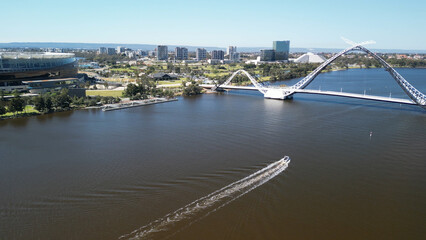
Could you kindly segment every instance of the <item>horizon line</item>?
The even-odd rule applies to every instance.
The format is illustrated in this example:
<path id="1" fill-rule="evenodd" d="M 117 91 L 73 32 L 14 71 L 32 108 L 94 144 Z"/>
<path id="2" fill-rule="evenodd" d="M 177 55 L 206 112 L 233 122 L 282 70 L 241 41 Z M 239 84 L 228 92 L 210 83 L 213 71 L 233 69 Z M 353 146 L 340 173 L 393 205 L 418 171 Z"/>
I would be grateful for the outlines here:
<path id="1" fill-rule="evenodd" d="M 194 45 L 180 44 L 165 44 L 143 43 L 125 43 L 103 42 L 66 42 L 46 41 L 16 41 L 12 42 L 0 42 L 0 44 L 26 43 L 51 43 L 74 44 L 102 44 L 121 45 L 119 44 L 126 45 L 151 45 L 156 46 L 160 45 L 173 46 L 196 47 L 211 48 L 227 48 L 228 46 L 223 47 L 213 46 Z M 415 49 L 395 48 L 370 48 L 368 49 L 387 50 L 398 50 L 419 51 L 426 51 L 426 49 Z M 305 47 L 295 46 L 291 48 L 317 49 L 342 49 L 344 48 L 332 47 Z M 248 46 L 228 45 L 230 46 L 234 46 L 242 48 L 263 48 L 268 49 L 271 47 L 261 46 Z"/>

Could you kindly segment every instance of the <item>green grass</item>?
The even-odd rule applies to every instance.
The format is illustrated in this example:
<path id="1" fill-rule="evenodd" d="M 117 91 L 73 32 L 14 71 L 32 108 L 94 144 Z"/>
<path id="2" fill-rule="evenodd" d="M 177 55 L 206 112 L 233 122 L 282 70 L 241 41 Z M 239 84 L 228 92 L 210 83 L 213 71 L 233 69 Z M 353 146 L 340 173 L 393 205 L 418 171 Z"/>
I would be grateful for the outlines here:
<path id="1" fill-rule="evenodd" d="M 263 81 L 267 81 L 271 80 L 271 76 L 266 76 L 264 77 L 260 77 L 260 79 L 259 80 L 263 82 Z"/>
<path id="2" fill-rule="evenodd" d="M 27 105 L 24 110 L 23 112 L 18 112 L 17 115 L 24 113 L 34 113 L 38 114 L 39 113 L 38 111 L 34 109 L 34 106 L 28 105 Z M 1 117 L 6 117 L 13 116 L 16 114 L 12 112 L 8 112 L 8 113 L 1 115 L 0 116 Z"/>
<path id="3" fill-rule="evenodd" d="M 122 92 L 124 91 L 118 90 L 86 90 L 86 95 L 97 96 L 105 96 L 120 97 L 122 96 Z"/>
<path id="4" fill-rule="evenodd" d="M 221 76 L 225 76 L 233 73 L 229 72 L 220 72 L 218 73 L 205 73 L 205 76 L 211 78 L 216 78 Z"/>
<path id="5" fill-rule="evenodd" d="M 176 89 L 181 89 L 181 88 L 180 84 L 179 86 L 172 85 L 170 84 L 168 85 L 162 85 L 161 88 Z"/>
<path id="6" fill-rule="evenodd" d="M 111 71 L 120 72 L 134 72 L 134 70 L 138 70 L 140 66 L 132 66 L 128 68 L 124 67 L 120 68 L 110 68 Z"/>
<path id="7" fill-rule="evenodd" d="M 229 71 L 235 71 L 241 69 L 242 69 L 244 68 L 240 65 L 232 66 L 228 65 L 226 66 L 225 64 L 225 66 L 228 70 Z"/>
<path id="8" fill-rule="evenodd" d="M 181 84 L 182 82 L 182 80 L 177 80 L 173 81 L 157 81 L 157 84 L 160 85 L 176 84 Z"/>
<path id="9" fill-rule="evenodd" d="M 135 69 L 125 68 L 111 68 L 111 70 L 110 68 L 111 72 L 126 72 L 130 73 L 128 72 L 133 72 L 134 70 Z"/>

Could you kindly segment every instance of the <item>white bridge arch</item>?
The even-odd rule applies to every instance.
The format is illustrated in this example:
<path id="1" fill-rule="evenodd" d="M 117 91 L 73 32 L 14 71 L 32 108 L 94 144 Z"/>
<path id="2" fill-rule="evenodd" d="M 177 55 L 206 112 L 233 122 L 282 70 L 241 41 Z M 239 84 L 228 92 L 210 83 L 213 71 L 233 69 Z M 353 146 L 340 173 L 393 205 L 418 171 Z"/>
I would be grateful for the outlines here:
<path id="1" fill-rule="evenodd" d="M 257 82 L 254 77 L 249 74 L 246 70 L 241 70 L 243 69 L 239 70 L 238 70 L 231 75 L 224 83 L 219 86 L 218 85 L 219 89 L 221 86 L 227 86 L 234 78 L 237 74 L 242 73 L 246 75 L 252 83 L 261 93 L 265 94 L 267 91 L 264 87 L 264 86 Z"/>
<path id="2" fill-rule="evenodd" d="M 245 70 L 239 70 L 235 72 L 222 84 L 216 87 L 212 87 L 213 90 L 219 88 L 238 89 L 237 87 L 231 86 L 229 84 L 237 74 L 242 73 L 246 75 L 254 85 L 254 88 L 264 94 L 265 98 L 284 99 L 291 98 L 294 93 L 309 93 L 340 96 L 347 97 L 362 98 L 372 100 L 403 103 L 408 104 L 416 104 L 426 108 L 426 95 L 419 91 L 406 80 L 393 68 L 383 59 L 381 57 L 367 49 L 360 44 L 356 44 L 340 52 L 327 60 L 301 80 L 294 85 L 289 87 L 279 88 L 266 87 L 260 84 Z M 353 94 L 347 93 L 345 94 L 333 92 L 324 92 L 312 90 L 304 90 L 320 73 L 324 69 L 339 57 L 350 51 L 362 51 L 372 56 L 385 68 L 412 101 L 405 101 L 402 99 L 388 99 L 383 97 L 373 96 L 363 97 L 359 94 Z M 246 88 L 246 89 L 253 90 L 253 89 Z"/>

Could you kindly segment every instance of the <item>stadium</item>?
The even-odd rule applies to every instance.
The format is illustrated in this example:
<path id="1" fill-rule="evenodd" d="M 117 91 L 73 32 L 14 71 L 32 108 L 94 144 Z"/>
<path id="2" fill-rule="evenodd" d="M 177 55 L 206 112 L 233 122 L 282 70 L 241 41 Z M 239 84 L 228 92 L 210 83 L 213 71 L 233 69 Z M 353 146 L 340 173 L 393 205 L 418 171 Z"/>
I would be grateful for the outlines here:
<path id="1" fill-rule="evenodd" d="M 56 85 L 63 87 L 65 81 L 66 85 L 78 79 L 75 78 L 77 74 L 77 60 L 74 54 L 70 53 L 38 53 L 16 52 L 0 52 L 0 89 L 7 91 L 32 89 L 31 82 L 37 82 L 37 84 L 33 84 L 33 88 L 42 88 L 46 87 L 50 88 Z M 45 87 L 43 82 L 47 82 Z"/>

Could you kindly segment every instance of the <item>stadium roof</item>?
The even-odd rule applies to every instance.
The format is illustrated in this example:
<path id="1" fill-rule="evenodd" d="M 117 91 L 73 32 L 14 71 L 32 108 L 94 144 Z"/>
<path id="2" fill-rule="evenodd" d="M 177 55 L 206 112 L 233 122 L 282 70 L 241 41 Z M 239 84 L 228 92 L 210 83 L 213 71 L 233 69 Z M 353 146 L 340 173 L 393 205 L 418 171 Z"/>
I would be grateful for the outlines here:
<path id="1" fill-rule="evenodd" d="M 41 52 L 0 52 L 0 59 L 44 59 L 63 58 L 70 58 L 76 56 L 72 53 L 61 53 Z"/>

